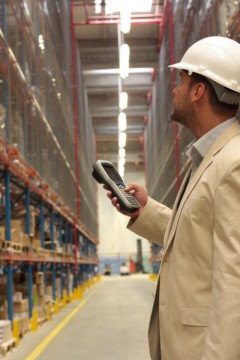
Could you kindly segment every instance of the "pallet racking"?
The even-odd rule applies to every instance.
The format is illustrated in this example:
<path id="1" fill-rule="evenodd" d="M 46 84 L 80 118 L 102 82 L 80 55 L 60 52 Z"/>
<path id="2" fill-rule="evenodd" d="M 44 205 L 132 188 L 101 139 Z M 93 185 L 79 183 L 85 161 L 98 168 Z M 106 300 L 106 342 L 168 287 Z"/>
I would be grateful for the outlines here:
<path id="1" fill-rule="evenodd" d="M 205 0 L 200 2 L 196 0 L 182 0 L 180 1 L 172 0 L 165 1 L 163 21 L 160 33 L 159 44 L 159 63 L 155 73 L 153 90 L 151 103 L 144 135 L 146 167 L 146 182 L 149 193 L 154 199 L 163 203 L 171 208 L 172 207 L 182 180 L 188 167 L 188 160 L 185 154 L 187 144 L 192 140 L 192 136 L 187 129 L 171 121 L 170 117 L 172 106 L 172 98 L 171 94 L 177 83 L 175 72 L 169 70 L 168 65 L 179 60 L 190 45 L 201 38 L 208 36 L 219 35 L 230 37 L 240 42 L 240 25 L 239 21 L 240 9 L 240 1 L 212 0 Z M 154 245 L 152 248 L 152 254 L 153 272 L 157 273 L 159 269 L 160 261 L 159 255 L 161 248 Z"/>
<path id="2" fill-rule="evenodd" d="M 96 186 L 91 177 L 91 165 L 95 159 L 95 149 L 93 133 L 89 120 L 87 100 L 82 78 L 75 74 L 81 74 L 80 58 L 72 26 L 71 7 L 68 0 L 48 1 L 24 1 L 0 0 L 0 7 L 0 153 L 0 254 L 1 272 L 0 276 L 1 298 L 0 316 L 11 321 L 13 329 L 16 321 L 16 301 L 21 312 L 27 312 L 26 318 L 33 322 L 36 314 L 36 306 L 44 306 L 47 319 L 46 295 L 56 309 L 80 294 L 83 288 L 92 284 L 97 275 L 98 258 L 97 253 L 98 237 L 97 222 Z M 41 282 L 37 282 L 37 277 L 42 277 Z"/>

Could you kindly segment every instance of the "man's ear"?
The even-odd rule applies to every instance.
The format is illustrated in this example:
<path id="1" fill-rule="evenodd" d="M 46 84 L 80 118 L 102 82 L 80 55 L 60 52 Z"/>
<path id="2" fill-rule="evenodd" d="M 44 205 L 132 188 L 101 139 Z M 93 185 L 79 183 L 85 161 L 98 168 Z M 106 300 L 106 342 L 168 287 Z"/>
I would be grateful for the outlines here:
<path id="1" fill-rule="evenodd" d="M 200 82 L 196 84 L 195 84 L 192 89 L 192 99 L 193 101 L 197 101 L 201 99 L 205 95 L 206 91 L 206 87 L 204 83 Z"/>

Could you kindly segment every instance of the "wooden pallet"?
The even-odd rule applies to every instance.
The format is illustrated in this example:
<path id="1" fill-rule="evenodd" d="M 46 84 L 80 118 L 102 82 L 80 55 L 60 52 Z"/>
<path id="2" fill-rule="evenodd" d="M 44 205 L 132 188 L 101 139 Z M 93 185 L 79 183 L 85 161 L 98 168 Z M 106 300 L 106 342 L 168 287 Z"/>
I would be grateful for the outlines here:
<path id="1" fill-rule="evenodd" d="M 38 318 L 37 323 L 38 321 L 38 325 L 41 325 L 47 321 L 47 319 L 45 316 L 41 318 Z"/>
<path id="2" fill-rule="evenodd" d="M 13 350 L 16 346 L 16 340 L 17 339 L 14 338 L 10 339 L 10 340 L 6 342 L 1 344 L 0 346 L 0 350 L 2 354 L 2 355 L 6 356 L 5 355 L 8 353 Z"/>
<path id="3" fill-rule="evenodd" d="M 7 249 L 11 248 L 11 244 L 10 241 L 1 240 L 0 243 L 0 249 L 5 250 L 9 250 Z"/>
<path id="4" fill-rule="evenodd" d="M 22 253 L 23 249 L 23 248 L 22 244 L 15 243 L 11 241 L 11 249 L 13 249 L 13 252 L 16 253 Z"/>
<path id="5" fill-rule="evenodd" d="M 16 253 L 22 253 L 23 249 L 23 245 L 15 242 L 3 240 L 1 240 L 0 243 L 0 249 L 3 251 L 11 252 Z"/>

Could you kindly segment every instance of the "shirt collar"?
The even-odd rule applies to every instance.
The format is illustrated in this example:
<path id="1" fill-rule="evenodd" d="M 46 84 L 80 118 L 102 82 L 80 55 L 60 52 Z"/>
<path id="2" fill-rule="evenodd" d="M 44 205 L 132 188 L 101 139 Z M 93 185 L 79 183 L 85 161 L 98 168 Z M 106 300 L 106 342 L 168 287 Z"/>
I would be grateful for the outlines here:
<path id="1" fill-rule="evenodd" d="M 201 161 L 206 155 L 211 146 L 213 145 L 216 140 L 224 131 L 224 130 L 237 120 L 233 117 L 225 121 L 214 128 L 197 140 L 195 138 L 188 146 L 188 148 L 186 153 L 188 157 L 190 157 L 192 161 L 196 160 L 199 164 Z"/>

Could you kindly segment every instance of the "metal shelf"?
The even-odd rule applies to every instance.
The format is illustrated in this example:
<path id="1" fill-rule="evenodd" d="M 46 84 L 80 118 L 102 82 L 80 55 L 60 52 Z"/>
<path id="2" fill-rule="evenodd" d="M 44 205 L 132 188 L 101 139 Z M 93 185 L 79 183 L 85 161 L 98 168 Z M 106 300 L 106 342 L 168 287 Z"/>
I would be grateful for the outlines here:
<path id="1" fill-rule="evenodd" d="M 87 112 L 88 106 L 86 102 L 83 83 L 79 81 L 73 86 L 74 74 L 81 73 L 78 51 L 74 54 L 72 50 L 76 45 L 75 37 L 71 30 L 71 18 L 69 0 L 64 0 L 66 6 L 61 14 L 56 2 L 48 2 L 48 11 L 44 11 L 45 4 L 37 2 L 28 5 L 19 0 L 15 1 L 8 0 L 0 3 L 1 18 L 0 23 L 0 41 L 1 45 L 0 64 L 0 92 L 1 96 L 0 107 L 0 204 L 1 210 L 0 225 L 6 229 L 0 240 L 0 259 L 7 282 L 8 317 L 13 322 L 13 302 L 14 278 L 17 272 L 22 272 L 27 279 L 29 317 L 32 318 L 33 304 L 33 277 L 36 272 L 43 272 L 45 290 L 46 292 L 46 279 L 50 272 L 53 301 L 56 301 L 56 282 L 60 278 L 61 298 L 63 297 L 63 290 L 72 291 L 88 280 L 96 275 L 98 238 L 97 225 L 96 187 L 94 181 L 89 181 L 88 177 L 91 172 L 91 164 L 87 164 L 87 159 L 95 160 L 94 142 Z M 24 211 L 25 228 L 23 233 L 31 238 L 31 245 L 12 240 L 12 223 L 20 209 Z M 38 234 L 31 234 L 31 206 L 37 219 Z M 90 145 L 87 156 L 82 138 Z M 74 278 L 70 289 L 69 283 L 70 274 Z M 46 232 L 49 232 L 49 240 L 46 240 Z M 45 249 L 48 241 L 50 248 Z M 63 21 L 59 21 L 59 17 L 63 17 Z M 54 29 L 50 28 L 54 22 Z M 56 246 L 60 251 L 55 250 Z"/>

